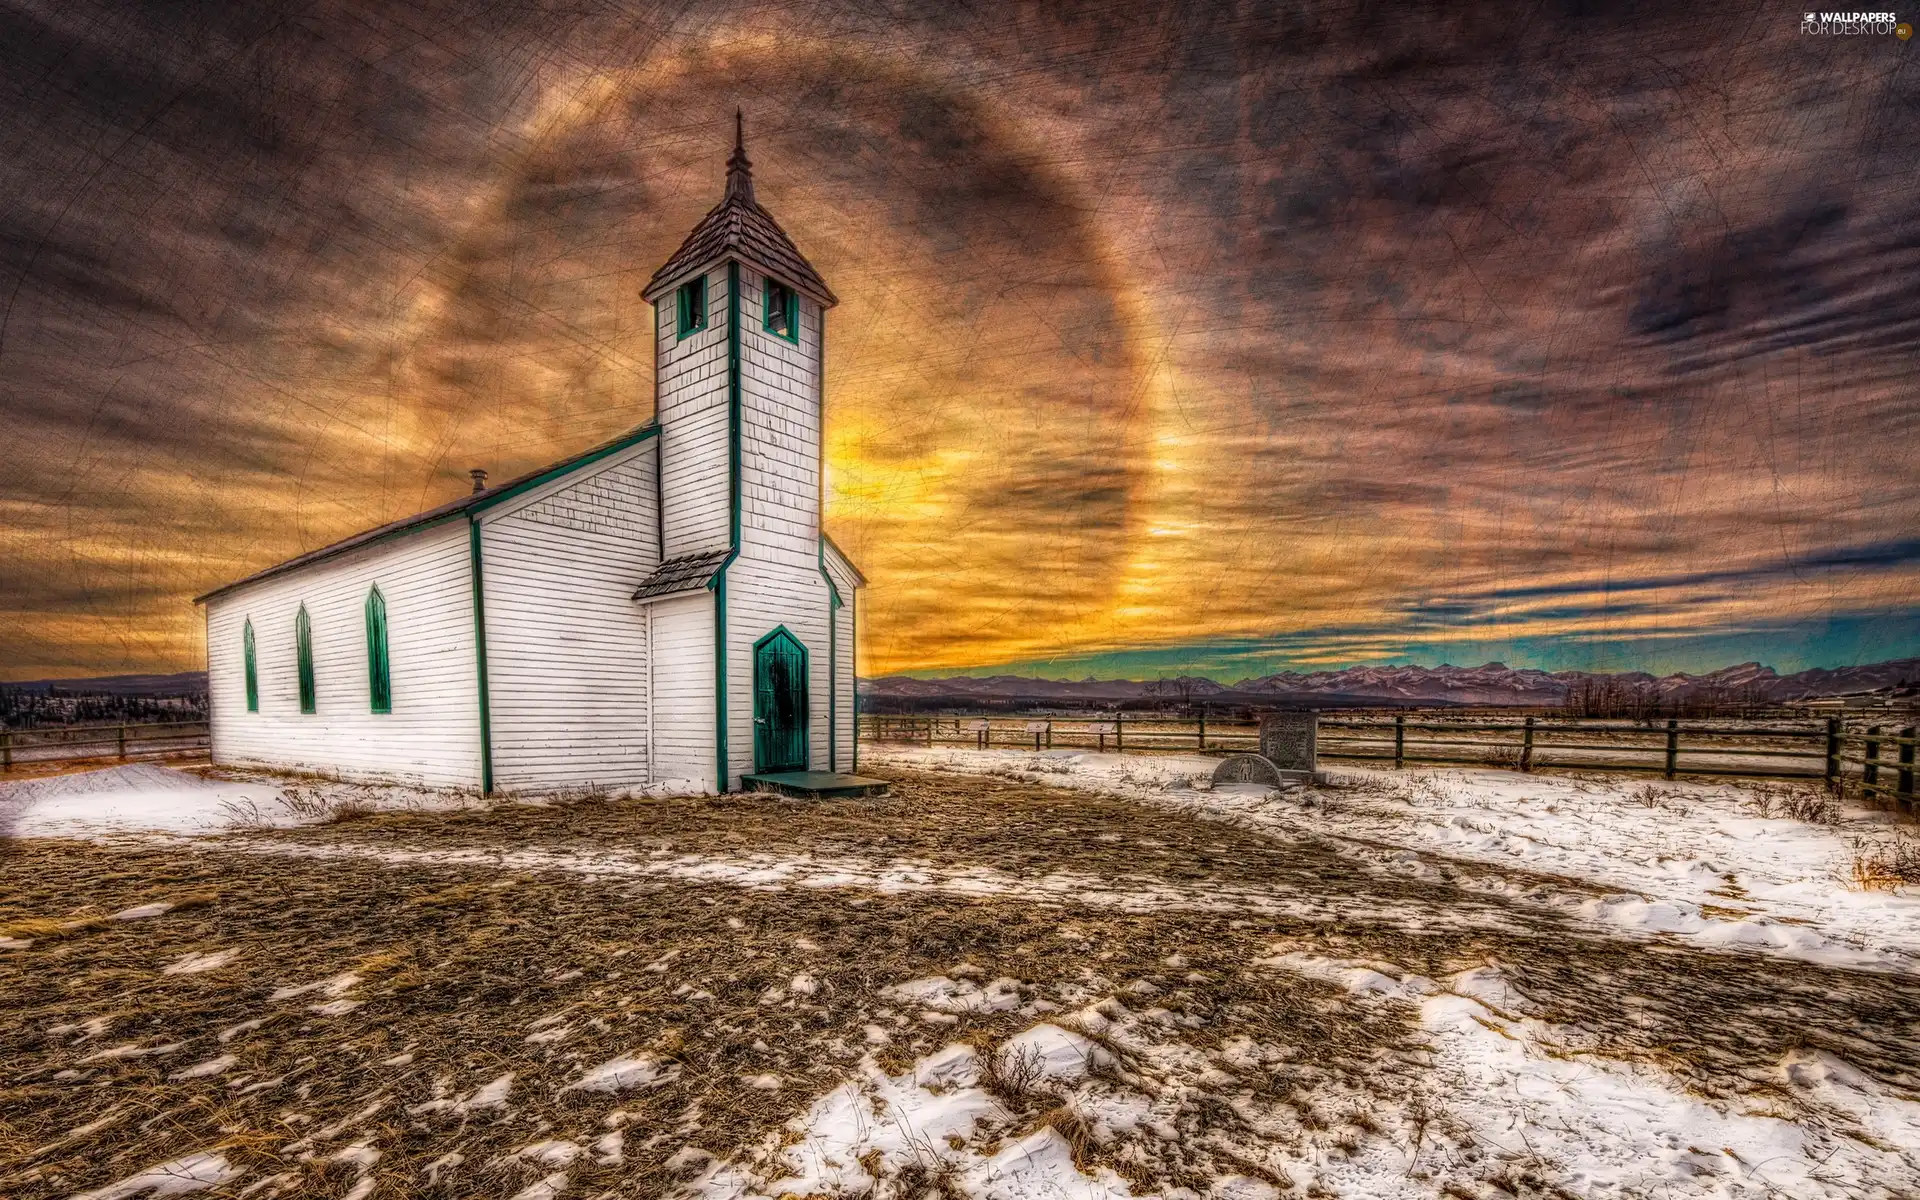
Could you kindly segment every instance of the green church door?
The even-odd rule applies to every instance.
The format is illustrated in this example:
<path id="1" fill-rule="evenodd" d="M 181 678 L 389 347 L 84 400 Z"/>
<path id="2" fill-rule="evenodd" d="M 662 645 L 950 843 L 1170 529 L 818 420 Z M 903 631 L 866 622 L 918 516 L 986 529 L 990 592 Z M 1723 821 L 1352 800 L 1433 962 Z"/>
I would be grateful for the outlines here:
<path id="1" fill-rule="evenodd" d="M 806 648 L 782 626 L 759 640 L 754 647 L 754 730 L 755 770 L 759 773 L 806 770 L 809 765 L 808 726 L 808 665 Z"/>

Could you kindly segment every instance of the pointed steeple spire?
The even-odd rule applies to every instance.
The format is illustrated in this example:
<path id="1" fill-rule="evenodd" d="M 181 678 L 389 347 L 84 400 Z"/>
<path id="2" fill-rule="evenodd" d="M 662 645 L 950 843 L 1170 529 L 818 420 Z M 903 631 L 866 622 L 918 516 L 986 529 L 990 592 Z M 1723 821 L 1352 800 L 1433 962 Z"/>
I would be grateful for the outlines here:
<path id="1" fill-rule="evenodd" d="M 736 108 L 736 144 L 727 165 L 728 169 L 725 197 L 727 201 L 739 199 L 750 203 L 754 201 L 754 192 L 751 174 L 751 164 L 744 151 L 744 121 L 743 110 Z"/>
<path id="2" fill-rule="evenodd" d="M 657 302 L 667 289 L 685 282 L 689 273 L 730 257 L 740 260 L 807 295 L 825 307 L 838 303 L 831 290 L 774 219 L 755 199 L 750 163 L 744 147 L 744 113 L 737 107 L 735 145 L 728 161 L 725 195 L 701 220 L 671 257 L 654 274 L 641 295 L 650 302 Z"/>

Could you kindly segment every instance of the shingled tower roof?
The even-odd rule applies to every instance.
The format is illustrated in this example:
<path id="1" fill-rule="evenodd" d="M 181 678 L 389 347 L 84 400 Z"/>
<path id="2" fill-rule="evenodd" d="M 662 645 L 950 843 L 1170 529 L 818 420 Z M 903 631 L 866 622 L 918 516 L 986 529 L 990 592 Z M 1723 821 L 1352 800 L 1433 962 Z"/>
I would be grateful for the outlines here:
<path id="1" fill-rule="evenodd" d="M 736 257 L 790 285 L 825 306 L 838 303 L 831 290 L 770 214 L 754 198 L 751 165 L 744 150 L 744 116 L 736 110 L 736 144 L 728 163 L 726 191 L 722 201 L 705 215 L 674 254 L 654 273 L 642 295 L 651 302 L 670 285 L 691 271 L 726 257 Z"/>

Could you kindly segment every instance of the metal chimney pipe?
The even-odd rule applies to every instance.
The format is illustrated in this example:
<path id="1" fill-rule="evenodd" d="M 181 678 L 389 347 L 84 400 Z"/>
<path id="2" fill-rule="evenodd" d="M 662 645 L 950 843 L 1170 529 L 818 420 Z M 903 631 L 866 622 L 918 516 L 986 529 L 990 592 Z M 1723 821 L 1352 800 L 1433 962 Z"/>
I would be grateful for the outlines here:
<path id="1" fill-rule="evenodd" d="M 473 481 L 472 493 L 479 493 L 486 490 L 486 480 L 488 473 L 484 468 L 472 468 L 469 473 Z"/>

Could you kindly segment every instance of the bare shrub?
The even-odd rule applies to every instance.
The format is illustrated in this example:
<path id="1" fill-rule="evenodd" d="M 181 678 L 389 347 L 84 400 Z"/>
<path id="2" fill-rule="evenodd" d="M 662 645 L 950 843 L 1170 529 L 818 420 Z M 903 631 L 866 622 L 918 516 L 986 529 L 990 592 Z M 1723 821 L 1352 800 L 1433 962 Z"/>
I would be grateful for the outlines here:
<path id="1" fill-rule="evenodd" d="M 1823 789 L 1794 785 L 1773 785 L 1755 782 L 1744 785 L 1751 794 L 1745 804 L 1756 815 L 1766 819 L 1781 818 L 1830 825 L 1838 824 L 1841 818 L 1841 808 L 1838 798 Z"/>
<path id="2" fill-rule="evenodd" d="M 322 823 L 327 824 L 335 824 L 364 819 L 375 815 L 377 810 L 373 804 L 361 798 L 348 798 L 337 801 L 331 805 Z"/>
<path id="3" fill-rule="evenodd" d="M 1650 808 L 1663 807 L 1666 802 L 1680 798 L 1680 793 L 1667 789 L 1662 789 L 1651 783 L 1644 783 L 1628 792 L 1628 797 L 1633 803 Z"/>
<path id="4" fill-rule="evenodd" d="M 1522 760 L 1522 748 L 1516 745 L 1494 744 L 1489 747 L 1484 761 L 1486 765 L 1497 769 L 1518 770 Z"/>
<path id="5" fill-rule="evenodd" d="M 1029 1046 L 983 1054 L 980 1058 L 982 1086 L 991 1094 L 1013 1108 L 1027 1108 L 1041 1096 L 1040 1084 L 1044 1074 L 1044 1062 L 1037 1050 Z"/>
<path id="6" fill-rule="evenodd" d="M 322 792 L 316 788 L 288 787 L 282 791 L 283 803 L 290 815 L 305 821 L 322 821 L 329 815 L 331 804 Z"/>
<path id="7" fill-rule="evenodd" d="M 1445 803 L 1450 797 L 1450 793 L 1433 772 L 1418 772 L 1409 776 L 1404 785 L 1404 794 L 1410 803 L 1426 802 L 1433 803 Z"/>
<path id="8" fill-rule="evenodd" d="M 218 806 L 226 826 L 238 829 L 263 829 L 271 827 L 272 823 L 260 809 L 256 801 L 250 798 L 238 800 L 222 800 Z"/>
<path id="9" fill-rule="evenodd" d="M 1358 795 L 1403 798 L 1404 788 L 1396 781 L 1379 777 L 1334 773 L 1328 775 L 1323 787 L 1351 792 Z"/>
<path id="10" fill-rule="evenodd" d="M 1902 838 L 1890 843 L 1855 844 L 1851 875 L 1855 885 L 1865 890 L 1891 891 L 1901 886 L 1920 884 L 1920 842 Z"/>

